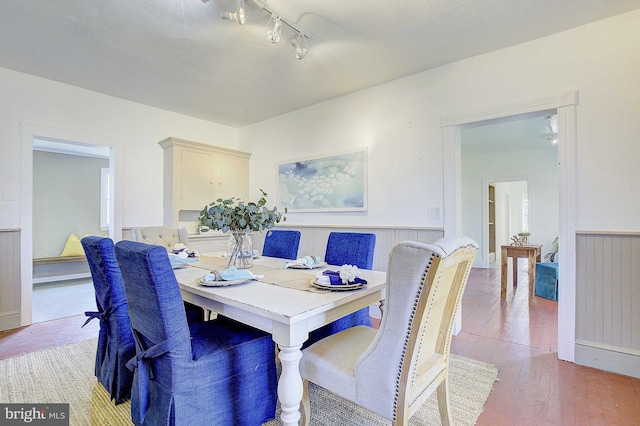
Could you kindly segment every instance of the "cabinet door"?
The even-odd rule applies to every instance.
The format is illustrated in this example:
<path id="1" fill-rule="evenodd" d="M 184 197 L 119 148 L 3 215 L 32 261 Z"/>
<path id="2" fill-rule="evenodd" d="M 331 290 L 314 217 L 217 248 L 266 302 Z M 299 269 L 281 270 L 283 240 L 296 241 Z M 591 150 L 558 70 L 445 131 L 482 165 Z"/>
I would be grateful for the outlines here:
<path id="1" fill-rule="evenodd" d="M 204 206 L 218 198 L 215 193 L 216 183 L 216 178 L 215 174 L 217 159 L 215 155 L 183 149 L 180 162 L 181 167 L 180 210 L 196 210 L 200 211 Z"/>
<path id="2" fill-rule="evenodd" d="M 218 197 L 224 199 L 234 197 L 240 198 L 244 201 L 248 201 L 249 177 L 249 165 L 247 159 L 233 156 L 220 156 L 218 160 L 216 190 Z"/>

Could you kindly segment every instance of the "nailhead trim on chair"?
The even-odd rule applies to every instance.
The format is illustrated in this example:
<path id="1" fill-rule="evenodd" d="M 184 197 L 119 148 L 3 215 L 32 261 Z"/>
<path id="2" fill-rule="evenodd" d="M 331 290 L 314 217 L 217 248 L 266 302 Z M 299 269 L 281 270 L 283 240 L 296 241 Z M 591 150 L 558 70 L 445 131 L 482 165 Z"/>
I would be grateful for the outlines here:
<path id="1" fill-rule="evenodd" d="M 408 329 L 406 334 L 402 352 L 402 354 L 398 368 L 398 374 L 396 380 L 396 389 L 394 398 L 393 411 L 393 421 L 395 422 L 397 415 L 397 408 L 399 396 L 399 391 L 401 379 L 401 367 L 404 362 L 405 357 L 411 332 L 411 329 Z M 411 324 L 413 327 L 413 320 L 416 314 L 418 303 L 424 286 L 420 286 L 418 291 L 414 299 L 413 307 L 410 319 L 411 319 Z M 432 265 L 433 258 L 437 256 L 436 254 L 432 254 L 429 260 L 421 279 L 424 284 L 424 282 Z"/>

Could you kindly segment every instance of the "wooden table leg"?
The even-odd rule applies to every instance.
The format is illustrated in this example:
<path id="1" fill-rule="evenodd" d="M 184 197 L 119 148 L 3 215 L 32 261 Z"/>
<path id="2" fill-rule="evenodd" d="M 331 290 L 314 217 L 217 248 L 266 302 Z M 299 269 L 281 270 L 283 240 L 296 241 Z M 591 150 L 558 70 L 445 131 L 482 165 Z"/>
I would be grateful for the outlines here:
<path id="1" fill-rule="evenodd" d="M 507 250 L 503 248 L 501 251 L 501 298 L 504 299 L 506 298 L 507 279 L 508 259 L 507 254 Z"/>
<path id="2" fill-rule="evenodd" d="M 535 295 L 535 270 L 536 256 L 534 252 L 529 252 L 528 261 L 528 273 L 529 283 L 530 301 L 533 302 Z"/>
<path id="3" fill-rule="evenodd" d="M 518 258 L 519 257 L 515 256 L 513 258 L 513 285 L 514 287 L 517 286 L 518 282 Z"/>

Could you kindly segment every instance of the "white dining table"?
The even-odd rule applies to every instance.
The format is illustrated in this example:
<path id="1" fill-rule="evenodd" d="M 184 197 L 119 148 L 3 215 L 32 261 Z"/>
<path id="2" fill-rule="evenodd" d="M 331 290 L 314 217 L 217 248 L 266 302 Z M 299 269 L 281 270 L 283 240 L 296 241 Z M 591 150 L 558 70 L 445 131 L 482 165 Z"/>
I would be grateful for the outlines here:
<path id="1" fill-rule="evenodd" d="M 299 410 L 303 392 L 302 380 L 299 370 L 299 365 L 302 355 L 301 346 L 308 338 L 309 332 L 357 310 L 384 300 L 386 273 L 378 271 L 359 270 L 358 276 L 368 281 L 364 288 L 350 291 L 318 291 L 310 284 L 316 273 L 326 270 L 339 270 L 339 266 L 328 265 L 323 268 L 310 270 L 282 269 L 285 259 L 262 257 L 254 260 L 254 267 L 250 269 L 253 273 L 265 275 L 263 279 L 225 287 L 209 287 L 200 284 L 196 281 L 213 268 L 212 262 L 224 266 L 224 259 L 202 256 L 200 261 L 174 271 L 184 300 L 269 333 L 279 348 L 278 355 L 282 368 L 277 391 L 282 410 L 281 419 L 284 426 L 297 426 L 301 415 Z M 307 289 L 291 287 L 305 287 L 305 282 Z"/>

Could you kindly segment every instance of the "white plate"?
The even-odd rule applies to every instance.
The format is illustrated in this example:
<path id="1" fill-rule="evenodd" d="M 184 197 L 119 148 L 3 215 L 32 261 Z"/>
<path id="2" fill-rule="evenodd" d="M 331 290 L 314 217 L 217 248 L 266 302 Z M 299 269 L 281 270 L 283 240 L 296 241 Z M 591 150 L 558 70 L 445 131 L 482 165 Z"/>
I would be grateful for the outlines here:
<path id="1" fill-rule="evenodd" d="M 230 286 L 244 283 L 254 280 L 250 278 L 246 279 L 222 281 L 205 281 L 202 276 L 195 281 L 203 286 L 214 287 L 219 287 Z"/>
<path id="2" fill-rule="evenodd" d="M 312 285 L 318 288 L 322 288 L 322 289 L 339 291 L 354 290 L 366 287 L 367 284 L 358 283 L 358 284 L 335 285 L 329 285 L 318 283 L 316 279 L 312 279 Z"/>
<path id="3" fill-rule="evenodd" d="M 305 266 L 307 265 L 292 264 L 288 266 L 284 269 L 313 269 L 322 268 L 327 266 L 326 262 L 322 262 L 318 264 L 315 264 L 311 267 Z"/>

